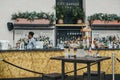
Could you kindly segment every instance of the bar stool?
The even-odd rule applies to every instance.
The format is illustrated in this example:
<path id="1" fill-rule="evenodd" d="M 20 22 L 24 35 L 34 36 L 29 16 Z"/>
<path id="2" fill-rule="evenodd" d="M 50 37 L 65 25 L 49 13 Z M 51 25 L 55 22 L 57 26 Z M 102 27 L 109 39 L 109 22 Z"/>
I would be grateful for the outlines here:
<path id="1" fill-rule="evenodd" d="M 54 80 L 58 80 L 62 78 L 62 75 L 59 73 L 51 73 L 47 74 L 43 74 L 42 80 L 46 80 L 47 79 Z M 65 79 L 67 76 L 69 75 L 65 75 Z M 44 79 L 44 78 L 45 78 L 46 79 Z"/>
<path id="2" fill-rule="evenodd" d="M 98 72 L 96 71 L 91 71 L 91 78 L 94 77 L 98 77 Z M 83 80 L 87 80 L 88 73 L 86 72 L 84 72 L 83 75 Z M 100 73 L 102 79 L 103 78 L 102 80 L 105 80 L 105 72 L 101 71 Z M 102 76 L 103 76 L 103 77 L 102 78 Z"/>

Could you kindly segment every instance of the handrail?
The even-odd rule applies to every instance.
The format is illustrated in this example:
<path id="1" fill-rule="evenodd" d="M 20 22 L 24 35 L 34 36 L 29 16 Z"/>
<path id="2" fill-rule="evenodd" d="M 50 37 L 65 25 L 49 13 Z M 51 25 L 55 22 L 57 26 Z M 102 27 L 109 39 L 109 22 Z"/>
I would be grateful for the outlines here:
<path id="1" fill-rule="evenodd" d="M 43 75 L 45 73 L 42 73 L 35 71 L 24 68 L 16 65 L 1 58 L 0 59 L 0 60 L 8 64 L 18 68 L 26 71 L 34 73 Z M 76 70 L 77 71 L 87 68 L 87 66 L 83 66 L 85 67 L 82 67 Z M 71 73 L 75 71 L 72 71 L 74 70 L 64 73 L 66 74 Z M 90 65 L 91 66 L 92 66 L 96 64 L 98 62 L 95 62 Z M 116 59 L 117 59 L 117 58 L 116 57 Z"/>
<path id="2" fill-rule="evenodd" d="M 0 60 L 8 64 L 18 68 L 26 71 L 34 73 L 43 75 L 45 73 L 42 73 L 35 71 L 24 68 L 16 65 L 3 59 L 1 57 Z M 76 70 L 76 71 L 81 70 L 87 68 L 87 66 L 80 68 Z M 66 74 L 71 73 L 75 71 L 69 71 L 69 72 L 64 73 Z M 96 62 L 90 65 L 91 66 L 96 64 L 96 63 Z"/>
<path id="3" fill-rule="evenodd" d="M 26 71 L 34 73 L 43 75 L 44 74 L 36 71 L 35 71 L 24 68 L 16 65 L 3 59 L 0 60 L 8 64 L 18 68 Z"/>

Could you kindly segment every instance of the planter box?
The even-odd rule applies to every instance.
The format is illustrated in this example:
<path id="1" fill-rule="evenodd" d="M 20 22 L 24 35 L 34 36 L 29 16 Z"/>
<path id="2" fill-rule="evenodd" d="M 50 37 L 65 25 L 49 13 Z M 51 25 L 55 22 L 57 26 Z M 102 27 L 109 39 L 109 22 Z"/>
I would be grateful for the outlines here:
<path id="1" fill-rule="evenodd" d="M 105 21 L 96 20 L 92 21 L 92 24 L 110 24 L 108 25 L 113 24 L 111 25 L 116 24 L 114 25 L 119 24 L 120 26 L 120 22 L 116 21 Z"/>
<path id="2" fill-rule="evenodd" d="M 46 19 L 37 19 L 33 20 L 33 21 L 22 18 L 19 18 L 15 20 L 15 24 L 50 24 L 50 20 Z"/>

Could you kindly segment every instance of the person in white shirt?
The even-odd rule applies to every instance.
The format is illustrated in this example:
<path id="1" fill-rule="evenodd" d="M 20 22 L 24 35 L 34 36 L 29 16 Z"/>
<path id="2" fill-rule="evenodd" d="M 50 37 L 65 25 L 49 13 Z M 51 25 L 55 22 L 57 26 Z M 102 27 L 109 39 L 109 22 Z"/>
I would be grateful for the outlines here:
<path id="1" fill-rule="evenodd" d="M 28 37 L 29 40 L 27 45 L 27 49 L 35 49 L 36 43 L 35 45 L 36 41 L 33 36 L 34 34 L 34 32 L 29 32 Z"/>

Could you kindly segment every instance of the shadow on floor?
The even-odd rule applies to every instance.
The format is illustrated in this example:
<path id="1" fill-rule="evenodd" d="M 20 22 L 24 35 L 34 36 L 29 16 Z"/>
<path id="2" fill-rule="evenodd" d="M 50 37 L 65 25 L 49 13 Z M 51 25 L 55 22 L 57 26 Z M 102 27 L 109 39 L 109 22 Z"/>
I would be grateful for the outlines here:
<path id="1" fill-rule="evenodd" d="M 32 77 L 30 78 L 12 78 L 0 79 L 1 80 L 41 80 L 41 78 L 39 77 L 33 77 L 35 78 Z M 106 78 L 105 80 L 112 80 L 112 74 L 108 74 L 107 73 Z M 115 76 L 115 80 L 120 80 L 120 74 L 116 74 Z M 69 76 L 66 80 L 74 80 L 73 76 Z M 83 80 L 82 76 L 78 76 L 78 79 L 76 80 Z M 91 80 L 98 80 L 98 78 L 96 77 Z M 46 80 L 48 79 L 43 79 Z M 103 80 L 102 78 L 101 80 Z M 50 80 L 50 79 L 49 78 L 49 80 Z"/>

